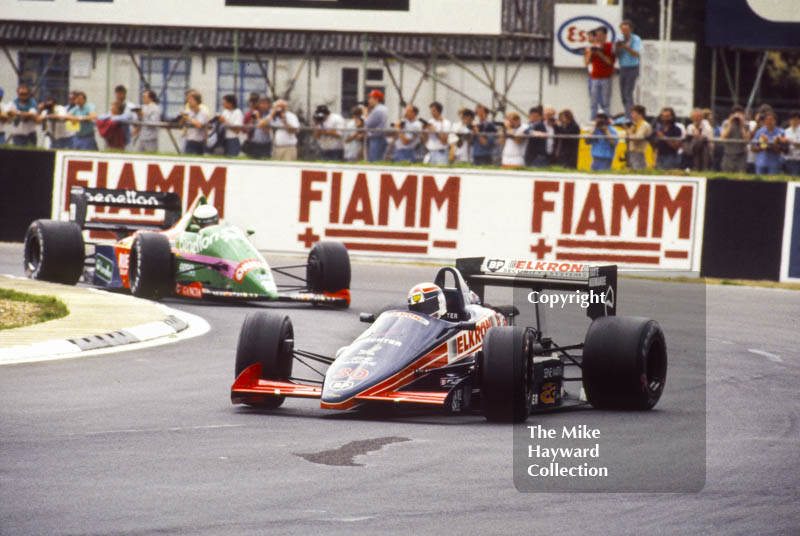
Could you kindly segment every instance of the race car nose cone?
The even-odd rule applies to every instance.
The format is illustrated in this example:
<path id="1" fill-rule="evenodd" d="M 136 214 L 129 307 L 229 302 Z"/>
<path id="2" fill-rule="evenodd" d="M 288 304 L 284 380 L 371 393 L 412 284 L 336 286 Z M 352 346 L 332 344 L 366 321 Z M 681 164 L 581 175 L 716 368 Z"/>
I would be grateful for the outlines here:
<path id="1" fill-rule="evenodd" d="M 257 268 L 249 271 L 242 277 L 240 282 L 242 291 L 246 292 L 259 294 L 277 298 L 277 287 L 269 271 L 263 268 Z"/>

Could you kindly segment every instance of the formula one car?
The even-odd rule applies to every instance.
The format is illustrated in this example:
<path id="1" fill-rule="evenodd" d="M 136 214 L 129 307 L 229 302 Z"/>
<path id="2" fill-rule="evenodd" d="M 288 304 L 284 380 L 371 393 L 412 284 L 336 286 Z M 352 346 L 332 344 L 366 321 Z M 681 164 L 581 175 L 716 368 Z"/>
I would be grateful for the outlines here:
<path id="1" fill-rule="evenodd" d="M 348 252 L 341 242 L 321 241 L 312 246 L 305 264 L 271 267 L 249 240 L 247 233 L 232 225 L 219 221 L 216 210 L 200 195 L 182 217 L 180 198 L 174 193 L 99 189 L 72 187 L 70 194 L 70 221 L 36 220 L 30 225 L 25 238 L 24 264 L 27 275 L 31 278 L 66 284 L 75 284 L 83 277 L 84 281 L 107 289 L 129 289 L 135 296 L 153 299 L 176 295 L 191 298 L 230 299 L 248 301 L 279 301 L 306 302 L 343 307 L 349 306 L 350 264 Z M 164 211 L 163 222 L 155 223 L 87 220 L 88 206 L 97 206 Z M 112 233 L 117 239 L 114 243 L 84 242 L 83 231 Z M 278 285 L 273 278 L 273 271 L 298 281 L 294 284 Z M 204 210 L 214 216 L 203 222 L 198 215 Z M 288 270 L 305 268 L 305 278 Z M 86 255 L 86 245 L 93 247 L 93 253 Z"/>
<path id="2" fill-rule="evenodd" d="M 654 408 L 664 389 L 667 369 L 667 354 L 664 336 L 657 322 L 645 318 L 616 316 L 617 266 L 592 267 L 507 259 L 469 258 L 457 260 L 456 268 L 442 267 L 432 283 L 410 294 L 410 305 L 438 292 L 444 295 L 440 318 L 407 309 L 386 311 L 378 316 L 362 313 L 361 320 L 373 324 L 332 358 L 295 348 L 293 326 L 288 316 L 261 312 L 246 316 L 236 350 L 235 379 L 231 391 L 232 403 L 265 408 L 278 408 L 287 396 L 321 399 L 321 408 L 344 410 L 364 405 L 386 403 L 437 407 L 452 413 L 481 411 L 489 421 L 524 421 L 531 413 L 587 404 L 600 408 L 643 410 Z M 588 293 L 587 315 L 593 320 L 582 343 L 560 346 L 542 332 L 544 308 L 534 303 L 537 326 L 525 327 L 512 325 L 519 312 L 514 306 L 493 307 L 482 303 L 486 286 L 526 288 L 536 292 L 567 292 L 578 297 Z M 296 378 L 291 374 L 295 359 L 321 375 L 319 380 Z M 329 366 L 324 373 L 312 368 L 310 360 Z M 580 370 L 582 375 L 565 375 L 565 369 Z M 577 388 L 565 388 L 572 381 Z"/>

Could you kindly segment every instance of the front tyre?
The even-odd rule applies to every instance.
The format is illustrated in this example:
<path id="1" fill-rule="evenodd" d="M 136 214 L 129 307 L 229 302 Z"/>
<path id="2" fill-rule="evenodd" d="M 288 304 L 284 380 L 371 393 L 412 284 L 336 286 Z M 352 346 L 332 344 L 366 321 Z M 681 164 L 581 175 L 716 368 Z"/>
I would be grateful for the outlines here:
<path id="1" fill-rule="evenodd" d="M 314 244 L 309 253 L 307 263 L 306 280 L 310 289 L 315 292 L 335 292 L 345 289 L 349 289 L 351 280 L 351 269 L 349 255 L 347 249 L 341 242 L 333 241 L 321 241 Z"/>
<path id="2" fill-rule="evenodd" d="M 261 375 L 262 379 L 280 381 L 289 381 L 291 375 L 293 362 L 293 328 L 290 318 L 286 315 L 260 311 L 246 316 L 240 332 L 236 353 L 235 370 L 235 378 L 252 365 L 260 363 L 262 367 Z M 265 395 L 263 402 L 256 403 L 248 402 L 247 405 L 267 409 L 275 409 L 283 403 L 285 397 L 274 395 Z"/>
<path id="3" fill-rule="evenodd" d="M 129 281 L 132 294 L 138 297 L 157 300 L 172 294 L 174 282 L 173 261 L 170 243 L 166 236 L 156 233 L 143 232 L 136 235 L 129 255 Z"/>
<path id="4" fill-rule="evenodd" d="M 74 222 L 65 222 L 53 220 L 36 220 L 29 227 L 26 233 L 24 245 L 24 267 L 27 276 L 33 279 L 71 285 L 75 285 L 83 273 L 85 254 L 85 248 L 81 228 Z"/>
<path id="5" fill-rule="evenodd" d="M 584 390 L 588 401 L 596 408 L 631 410 L 649 410 L 655 406 L 663 392 L 667 373 L 667 351 L 664 335 L 658 323 L 647 318 L 610 316 L 594 319 L 587 332 L 583 352 L 582 370 Z"/>
<path id="6" fill-rule="evenodd" d="M 481 398 L 483 412 L 487 420 L 495 422 L 525 422 L 531 411 L 533 380 L 533 354 L 534 340 L 530 331 L 518 326 L 491 327 L 486 333 L 483 343 L 483 357 L 481 371 Z"/>

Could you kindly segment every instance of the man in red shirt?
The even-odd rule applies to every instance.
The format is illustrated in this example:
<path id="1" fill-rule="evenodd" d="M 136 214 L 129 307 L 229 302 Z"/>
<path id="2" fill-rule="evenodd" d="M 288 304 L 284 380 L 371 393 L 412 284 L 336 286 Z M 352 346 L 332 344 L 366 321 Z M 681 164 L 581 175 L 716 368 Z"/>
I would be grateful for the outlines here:
<path id="1" fill-rule="evenodd" d="M 584 57 L 585 66 L 590 67 L 590 84 L 591 120 L 595 119 L 599 109 L 609 113 L 611 93 L 611 78 L 613 74 L 615 57 L 612 44 L 607 41 L 607 30 L 605 26 L 600 26 L 590 33 L 594 39 L 590 41 L 592 45 L 585 48 Z"/>

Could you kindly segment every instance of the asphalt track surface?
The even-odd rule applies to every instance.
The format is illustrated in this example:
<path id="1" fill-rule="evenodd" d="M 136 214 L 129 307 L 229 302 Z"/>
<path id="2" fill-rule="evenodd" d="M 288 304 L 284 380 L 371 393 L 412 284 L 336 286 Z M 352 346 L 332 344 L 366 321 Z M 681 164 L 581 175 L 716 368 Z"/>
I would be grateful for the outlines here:
<path id="1" fill-rule="evenodd" d="M 671 362 L 667 390 L 656 412 L 631 414 L 590 410 L 546 416 L 552 426 L 572 418 L 602 428 L 648 426 L 648 419 L 677 427 L 692 414 L 680 401 L 707 399 L 705 486 L 696 493 L 520 493 L 513 484 L 511 427 L 486 423 L 480 415 L 338 413 L 321 410 L 315 401 L 289 400 L 272 414 L 230 405 L 229 394 L 238 329 L 250 308 L 169 301 L 169 305 L 205 317 L 213 329 L 205 336 L 153 349 L 0 368 L 0 534 L 524 534 L 800 534 L 800 430 L 799 403 L 800 293 L 713 285 L 706 289 L 707 309 L 677 310 L 662 307 L 658 318 L 667 333 Z M 346 312 L 305 307 L 280 307 L 293 319 L 298 347 L 330 354 L 366 327 L 357 321 L 358 312 L 402 301 L 411 285 L 433 278 L 433 267 L 354 262 L 352 308 Z M 621 302 L 642 310 L 684 294 L 702 297 L 703 286 L 623 279 L 620 284 Z M 680 326 L 706 324 L 706 379 L 689 365 L 703 359 Z M 2 249 L 0 272 L 21 275 L 21 251 Z M 661 472 L 674 461 L 652 460 Z"/>

